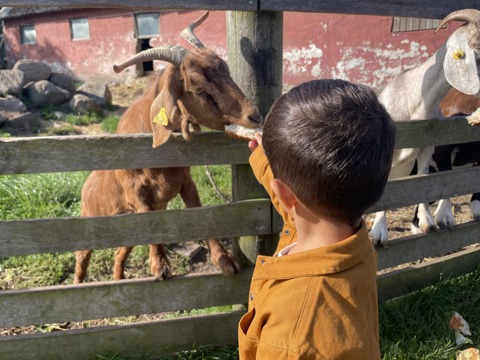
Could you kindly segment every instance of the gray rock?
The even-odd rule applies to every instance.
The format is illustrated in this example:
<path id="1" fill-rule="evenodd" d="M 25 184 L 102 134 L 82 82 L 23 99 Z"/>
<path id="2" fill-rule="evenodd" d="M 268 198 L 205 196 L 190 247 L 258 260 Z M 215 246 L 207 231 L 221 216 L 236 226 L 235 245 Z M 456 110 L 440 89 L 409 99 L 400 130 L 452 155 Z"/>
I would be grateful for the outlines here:
<path id="1" fill-rule="evenodd" d="M 102 113 L 102 108 L 95 99 L 89 96 L 80 93 L 76 93 L 71 99 L 69 103 L 71 109 L 74 113 L 79 114 L 83 114 L 91 112 Z"/>
<path id="2" fill-rule="evenodd" d="M 0 110 L 0 127 L 2 127 L 8 120 L 8 119 Z"/>
<path id="3" fill-rule="evenodd" d="M 0 111 L 7 112 L 23 112 L 27 111 L 27 107 L 26 106 L 22 101 L 15 97 L 10 95 L 9 95 L 5 97 L 0 97 Z"/>
<path id="4" fill-rule="evenodd" d="M 8 94 L 17 96 L 21 95 L 23 86 L 25 82 L 24 79 L 24 73 L 19 70 L 0 70 L 0 94 Z"/>
<path id="5" fill-rule="evenodd" d="M 82 94 L 87 96 L 95 100 L 99 106 L 104 107 L 108 104 L 111 104 L 112 100 L 112 95 L 109 86 L 109 84 L 102 80 L 98 81 L 93 80 L 89 80 L 79 87 L 77 91 L 78 94 Z"/>
<path id="6" fill-rule="evenodd" d="M 19 70 L 23 72 L 25 77 L 24 82 L 25 83 L 32 81 L 36 82 L 37 81 L 46 80 L 50 77 L 51 73 L 51 69 L 49 65 L 37 61 L 29 60 L 20 60 L 14 65 L 13 70 Z"/>
<path id="7" fill-rule="evenodd" d="M 28 88 L 28 97 L 32 105 L 36 107 L 42 107 L 48 105 L 58 105 L 65 102 L 69 101 L 71 97 L 70 92 L 57 86 L 50 82 L 46 80 L 42 80 L 37 82 Z"/>
<path id="8" fill-rule="evenodd" d="M 76 91 L 75 83 L 75 79 L 70 76 L 66 74 L 56 72 L 52 72 L 50 76 L 49 81 L 53 83 L 55 85 L 70 92 L 73 95 Z"/>
<path id="9" fill-rule="evenodd" d="M 38 132 L 41 128 L 41 120 L 38 116 L 31 112 L 19 113 L 21 112 L 12 112 L 3 114 L 7 117 L 7 121 L 3 124 L 2 130 L 11 134 L 15 136 L 21 136 L 30 134 Z"/>

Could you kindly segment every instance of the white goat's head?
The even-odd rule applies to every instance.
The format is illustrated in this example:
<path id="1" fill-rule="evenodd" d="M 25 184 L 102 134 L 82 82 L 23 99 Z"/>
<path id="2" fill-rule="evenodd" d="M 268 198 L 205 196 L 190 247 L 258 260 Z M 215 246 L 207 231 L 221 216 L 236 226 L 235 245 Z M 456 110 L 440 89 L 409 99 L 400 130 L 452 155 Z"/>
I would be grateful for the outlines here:
<path id="1" fill-rule="evenodd" d="M 206 48 L 193 32 L 208 16 L 207 12 L 181 32 L 181 36 L 193 45 L 194 49 L 190 51 L 180 46 L 165 46 L 146 50 L 134 56 L 122 64 L 114 67 L 114 72 L 119 72 L 129 66 L 146 61 L 158 60 L 170 62 L 172 66 L 166 68 L 162 75 L 162 81 L 158 88 L 158 94 L 150 107 L 150 119 L 153 129 L 154 147 L 161 145 L 167 140 L 172 132 L 181 130 L 185 139 L 190 140 L 191 136 L 189 128 L 190 123 L 195 130 L 199 130 L 201 125 L 217 130 L 224 130 L 225 125 L 235 124 L 249 128 L 257 128 L 262 120 L 259 111 L 246 97 L 231 77 L 227 64 L 217 54 Z"/>
<path id="2" fill-rule="evenodd" d="M 466 9 L 457 11 L 451 13 L 445 17 L 437 29 L 437 31 L 446 24 L 451 21 L 465 21 L 466 24 L 458 28 L 448 39 L 446 45 L 446 53 L 443 65 L 446 79 L 453 87 L 465 94 L 480 96 L 480 86 L 479 71 L 477 63 L 480 61 L 480 11 L 475 9 Z"/>

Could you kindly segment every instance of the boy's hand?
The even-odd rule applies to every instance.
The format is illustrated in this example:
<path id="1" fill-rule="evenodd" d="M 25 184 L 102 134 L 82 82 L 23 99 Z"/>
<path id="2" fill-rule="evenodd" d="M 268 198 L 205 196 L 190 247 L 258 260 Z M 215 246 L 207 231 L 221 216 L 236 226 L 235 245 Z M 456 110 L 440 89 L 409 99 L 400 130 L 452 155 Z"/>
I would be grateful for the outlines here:
<path id="1" fill-rule="evenodd" d="M 251 151 L 253 151 L 260 145 L 262 145 L 262 133 L 255 133 L 255 140 L 249 141 L 248 146 Z"/>

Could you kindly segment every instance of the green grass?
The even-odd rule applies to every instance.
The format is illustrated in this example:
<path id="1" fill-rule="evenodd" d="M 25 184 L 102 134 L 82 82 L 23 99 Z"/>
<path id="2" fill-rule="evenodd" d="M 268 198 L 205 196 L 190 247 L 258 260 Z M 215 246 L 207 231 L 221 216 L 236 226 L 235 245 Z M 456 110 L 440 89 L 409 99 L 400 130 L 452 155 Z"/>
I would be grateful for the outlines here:
<path id="1" fill-rule="evenodd" d="M 79 115 L 71 114 L 66 117 L 65 121 L 69 124 L 79 126 L 83 126 L 100 123 L 103 119 L 103 114 L 99 114 L 92 112 L 91 113 L 83 114 Z"/>
<path id="2" fill-rule="evenodd" d="M 112 115 L 103 119 L 101 123 L 101 127 L 103 131 L 110 133 L 115 133 L 115 132 L 117 128 L 120 118 L 121 117 Z"/>

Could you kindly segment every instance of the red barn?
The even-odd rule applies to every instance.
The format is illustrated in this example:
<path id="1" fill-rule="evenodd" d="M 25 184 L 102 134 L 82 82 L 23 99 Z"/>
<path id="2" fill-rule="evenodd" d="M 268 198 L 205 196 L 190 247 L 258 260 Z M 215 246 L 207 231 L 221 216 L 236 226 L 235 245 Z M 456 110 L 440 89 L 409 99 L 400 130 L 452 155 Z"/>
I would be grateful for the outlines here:
<path id="1" fill-rule="evenodd" d="M 70 73 L 81 79 L 100 74 L 112 74 L 112 64 L 121 62 L 142 49 L 167 44 L 189 45 L 179 36 L 181 30 L 200 15 L 202 11 L 159 11 L 139 12 L 123 9 L 33 8 L 5 8 L 0 11 L 0 18 L 4 24 L 4 34 L 7 63 L 10 67 L 19 59 L 36 59 L 51 65 L 54 70 Z M 436 51 L 444 42 L 454 27 L 434 33 L 439 21 L 420 19 L 314 13 L 303 13 L 285 12 L 284 20 L 283 80 L 286 87 L 315 78 L 340 78 L 380 88 L 393 76 L 421 62 Z M 226 13 L 222 11 L 212 11 L 209 18 L 196 32 L 205 44 L 226 59 Z M 145 64 L 145 70 L 149 70 L 152 64 Z"/>

